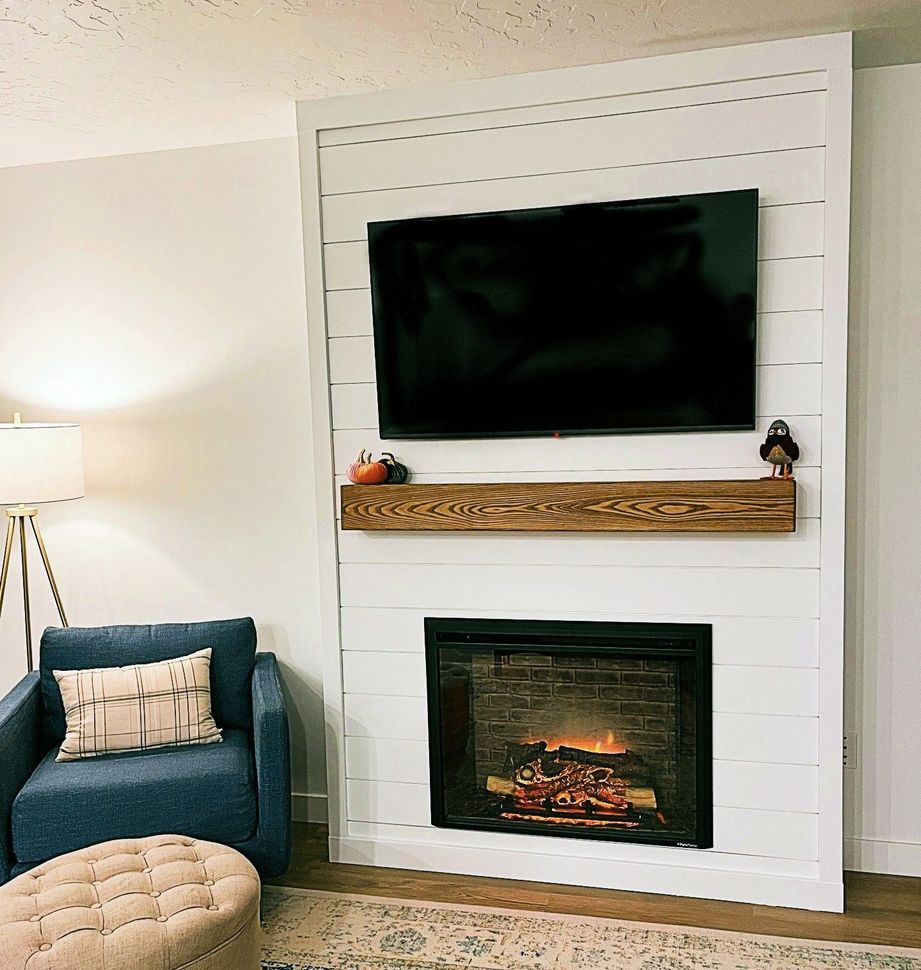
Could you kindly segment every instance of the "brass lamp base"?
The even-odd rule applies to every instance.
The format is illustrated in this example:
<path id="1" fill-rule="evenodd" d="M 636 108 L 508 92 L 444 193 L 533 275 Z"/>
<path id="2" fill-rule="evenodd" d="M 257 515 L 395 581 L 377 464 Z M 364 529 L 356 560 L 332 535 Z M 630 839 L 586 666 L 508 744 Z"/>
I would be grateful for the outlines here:
<path id="1" fill-rule="evenodd" d="M 18 522 L 24 608 L 24 614 L 27 660 L 27 665 L 30 672 L 34 669 L 32 643 L 26 535 L 26 518 L 30 523 L 50 585 L 59 616 L 64 627 L 69 626 L 41 532 L 37 522 L 38 508 L 21 506 L 6 509 L 8 523 L 2 565 L 0 569 L 0 614 L 3 606 L 15 533 Z"/>

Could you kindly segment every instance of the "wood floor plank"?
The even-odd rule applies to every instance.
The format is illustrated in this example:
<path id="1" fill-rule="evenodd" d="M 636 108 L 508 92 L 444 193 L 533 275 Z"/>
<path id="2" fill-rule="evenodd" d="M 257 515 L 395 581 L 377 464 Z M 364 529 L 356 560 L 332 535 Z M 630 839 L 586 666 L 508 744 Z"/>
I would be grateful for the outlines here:
<path id="1" fill-rule="evenodd" d="M 295 822 L 292 864 L 285 875 L 271 883 L 290 887 L 468 905 L 485 905 L 542 912 L 612 918 L 811 939 L 898 946 L 921 947 L 921 879 L 863 873 L 845 873 L 846 912 L 839 915 L 763 906 L 579 887 L 329 863 L 325 826 Z"/>

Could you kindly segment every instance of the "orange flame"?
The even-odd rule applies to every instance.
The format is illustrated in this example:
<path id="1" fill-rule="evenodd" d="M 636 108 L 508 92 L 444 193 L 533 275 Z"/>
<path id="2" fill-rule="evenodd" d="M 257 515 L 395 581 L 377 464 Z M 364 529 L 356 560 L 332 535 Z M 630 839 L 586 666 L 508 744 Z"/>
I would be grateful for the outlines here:
<path id="1" fill-rule="evenodd" d="M 613 731 L 608 731 L 606 737 L 603 741 L 595 736 L 590 736 L 536 737 L 525 738 L 521 743 L 526 744 L 533 744 L 539 741 L 545 741 L 549 750 L 555 750 L 561 746 L 576 748 L 586 751 L 592 751 L 600 753 L 617 754 L 623 753 L 628 750 L 625 744 L 617 739 Z"/>

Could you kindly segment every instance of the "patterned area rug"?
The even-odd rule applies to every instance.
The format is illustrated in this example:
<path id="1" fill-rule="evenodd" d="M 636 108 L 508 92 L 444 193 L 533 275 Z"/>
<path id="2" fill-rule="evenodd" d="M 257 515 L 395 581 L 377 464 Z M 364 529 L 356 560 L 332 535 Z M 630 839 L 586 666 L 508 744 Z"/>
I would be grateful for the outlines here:
<path id="1" fill-rule="evenodd" d="M 530 970 L 844 970 L 921 970 L 921 950 L 816 942 L 614 920 L 540 914 L 532 912 L 457 906 L 266 887 L 263 896 L 263 921 L 266 934 L 263 952 L 263 970 Z"/>

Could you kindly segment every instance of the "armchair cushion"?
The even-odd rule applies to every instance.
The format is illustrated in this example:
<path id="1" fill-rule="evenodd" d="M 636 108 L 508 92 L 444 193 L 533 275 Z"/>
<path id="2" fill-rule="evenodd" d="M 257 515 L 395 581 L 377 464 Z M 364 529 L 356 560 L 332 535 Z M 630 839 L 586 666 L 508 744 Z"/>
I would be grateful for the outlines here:
<path id="1" fill-rule="evenodd" d="M 167 832 L 228 844 L 242 843 L 254 835 L 258 821 L 252 743 L 248 731 L 226 729 L 223 744 L 120 754 L 73 762 L 56 763 L 54 749 L 43 758 L 14 801 L 12 813 L 12 841 L 16 858 L 21 862 L 40 862 L 54 856 L 110 839 L 147 836 Z"/>
<path id="2" fill-rule="evenodd" d="M 251 680 L 256 650 L 256 629 L 251 618 L 181 624 L 131 625 L 88 628 L 47 628 L 41 638 L 40 667 L 46 743 L 61 744 L 66 728 L 62 698 L 52 670 L 70 670 L 143 664 L 180 657 L 210 647 L 212 651 L 211 670 L 212 713 L 219 727 L 252 730 Z"/>

